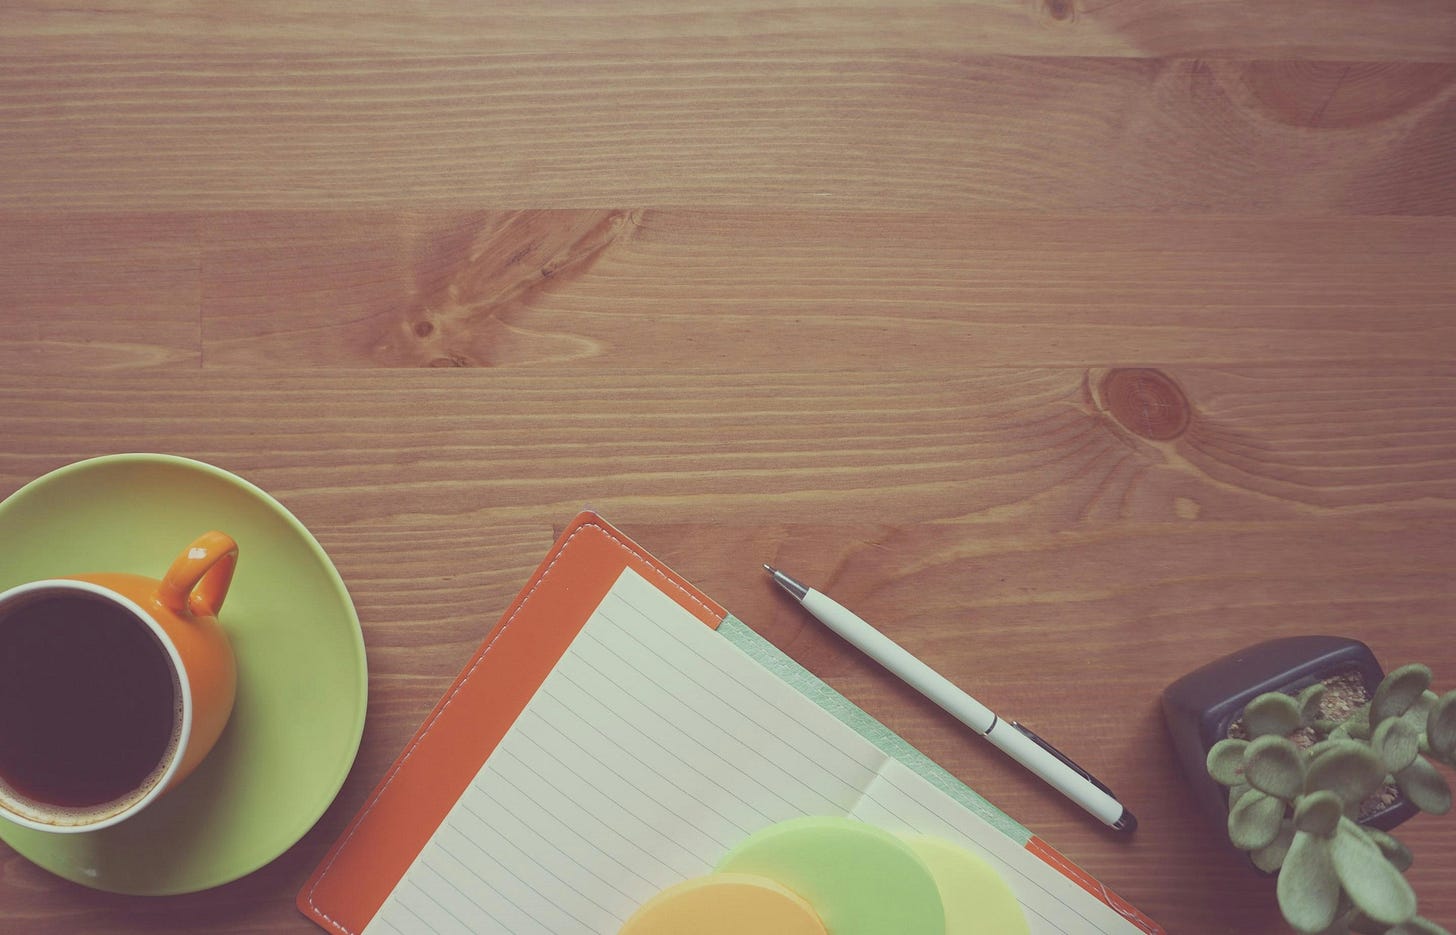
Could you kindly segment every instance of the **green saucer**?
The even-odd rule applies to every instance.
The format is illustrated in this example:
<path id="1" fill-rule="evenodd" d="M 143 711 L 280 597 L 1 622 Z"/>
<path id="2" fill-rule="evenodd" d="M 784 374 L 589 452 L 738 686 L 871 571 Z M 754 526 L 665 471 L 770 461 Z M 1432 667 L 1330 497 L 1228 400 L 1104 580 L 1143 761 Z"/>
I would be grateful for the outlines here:
<path id="1" fill-rule="evenodd" d="M 33 481 L 0 504 L 0 589 L 38 578 L 93 571 L 129 572 L 160 578 L 178 552 L 202 532 L 216 528 L 229 534 L 240 544 L 237 571 L 219 618 L 228 632 L 238 660 L 239 684 L 235 710 L 218 744 L 191 777 L 134 818 L 100 831 L 67 835 L 31 830 L 0 819 L 0 838 L 40 867 L 85 886 L 118 893 L 157 895 L 193 892 L 230 882 L 272 861 L 300 839 L 324 812 L 342 785 L 359 747 L 366 711 L 367 669 L 360 623 L 340 576 L 310 532 L 280 504 L 257 487 L 225 471 L 200 462 L 164 455 L 130 453 L 71 464 Z"/>

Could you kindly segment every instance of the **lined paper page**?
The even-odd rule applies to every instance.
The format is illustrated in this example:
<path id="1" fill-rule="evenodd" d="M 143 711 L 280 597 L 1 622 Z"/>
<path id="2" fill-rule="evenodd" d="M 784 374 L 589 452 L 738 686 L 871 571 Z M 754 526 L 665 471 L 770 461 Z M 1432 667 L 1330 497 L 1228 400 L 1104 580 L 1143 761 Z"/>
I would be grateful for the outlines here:
<path id="1" fill-rule="evenodd" d="M 625 570 L 366 929 L 366 933 L 515 933 L 519 935 L 612 935 L 639 905 L 668 885 L 709 872 L 723 854 L 757 829 L 801 815 L 850 815 L 888 829 L 918 831 L 955 841 L 993 862 L 1016 892 L 1036 933 L 1136 932 L 1135 927 L 759 665 L 630 569 Z"/>

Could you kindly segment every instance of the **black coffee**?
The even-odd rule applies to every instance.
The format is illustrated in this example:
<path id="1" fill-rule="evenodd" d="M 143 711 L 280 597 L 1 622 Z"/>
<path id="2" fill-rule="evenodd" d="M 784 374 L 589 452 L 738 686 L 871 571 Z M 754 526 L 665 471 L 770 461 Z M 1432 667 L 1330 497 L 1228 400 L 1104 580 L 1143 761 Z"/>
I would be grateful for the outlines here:
<path id="1" fill-rule="evenodd" d="M 150 786 L 173 745 L 174 732 L 179 726 L 177 689 L 166 652 L 156 636 L 127 610 L 101 598 L 57 595 L 40 597 L 0 617 L 0 780 L 24 798 L 65 809 L 82 809 L 112 801 Z"/>

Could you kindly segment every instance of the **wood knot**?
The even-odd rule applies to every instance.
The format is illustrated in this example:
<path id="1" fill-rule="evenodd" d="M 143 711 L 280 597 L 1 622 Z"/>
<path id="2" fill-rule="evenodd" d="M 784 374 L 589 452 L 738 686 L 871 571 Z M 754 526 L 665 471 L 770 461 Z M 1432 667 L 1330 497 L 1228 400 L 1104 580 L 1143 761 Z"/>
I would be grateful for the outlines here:
<path id="1" fill-rule="evenodd" d="M 1348 63 L 1281 61 L 1273 62 L 1251 62 L 1239 67 L 1242 83 L 1258 107 L 1271 118 L 1293 127 L 1343 129 L 1367 126 L 1429 107 L 1444 106 L 1451 87 L 1456 83 L 1456 66 L 1448 63 Z"/>
<path id="2" fill-rule="evenodd" d="M 1073 19 L 1076 13 L 1074 0 L 1043 0 L 1043 10 L 1045 15 L 1055 21 L 1063 22 Z"/>
<path id="3" fill-rule="evenodd" d="M 420 338 L 425 338 L 430 336 L 434 331 L 434 325 L 428 321 L 420 320 L 413 325 L 413 331 L 416 336 Z"/>
<path id="4" fill-rule="evenodd" d="M 1169 377 L 1159 370 L 1147 368 L 1125 368 L 1111 370 L 1101 380 L 1099 391 L 1102 408 L 1127 430 L 1141 437 L 1156 441 L 1168 441 L 1181 436 L 1188 427 L 1191 416 L 1191 408 L 1181 388 Z"/>

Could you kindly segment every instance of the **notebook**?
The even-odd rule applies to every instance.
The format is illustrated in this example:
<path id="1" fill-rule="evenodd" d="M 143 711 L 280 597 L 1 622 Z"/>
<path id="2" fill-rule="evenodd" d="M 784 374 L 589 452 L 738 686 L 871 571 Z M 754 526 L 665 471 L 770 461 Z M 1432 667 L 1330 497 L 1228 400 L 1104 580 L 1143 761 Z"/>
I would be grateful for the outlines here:
<path id="1" fill-rule="evenodd" d="M 848 815 L 890 830 L 927 833 L 958 843 L 991 862 L 1015 892 L 1034 933 L 1157 933 L 1163 929 L 797 664 L 592 512 L 575 519 L 301 890 L 298 908 L 326 930 L 342 933 L 545 933 L 611 935 L 642 902 L 673 883 L 709 872 L 724 853 L 754 831 L 800 815 Z"/>

